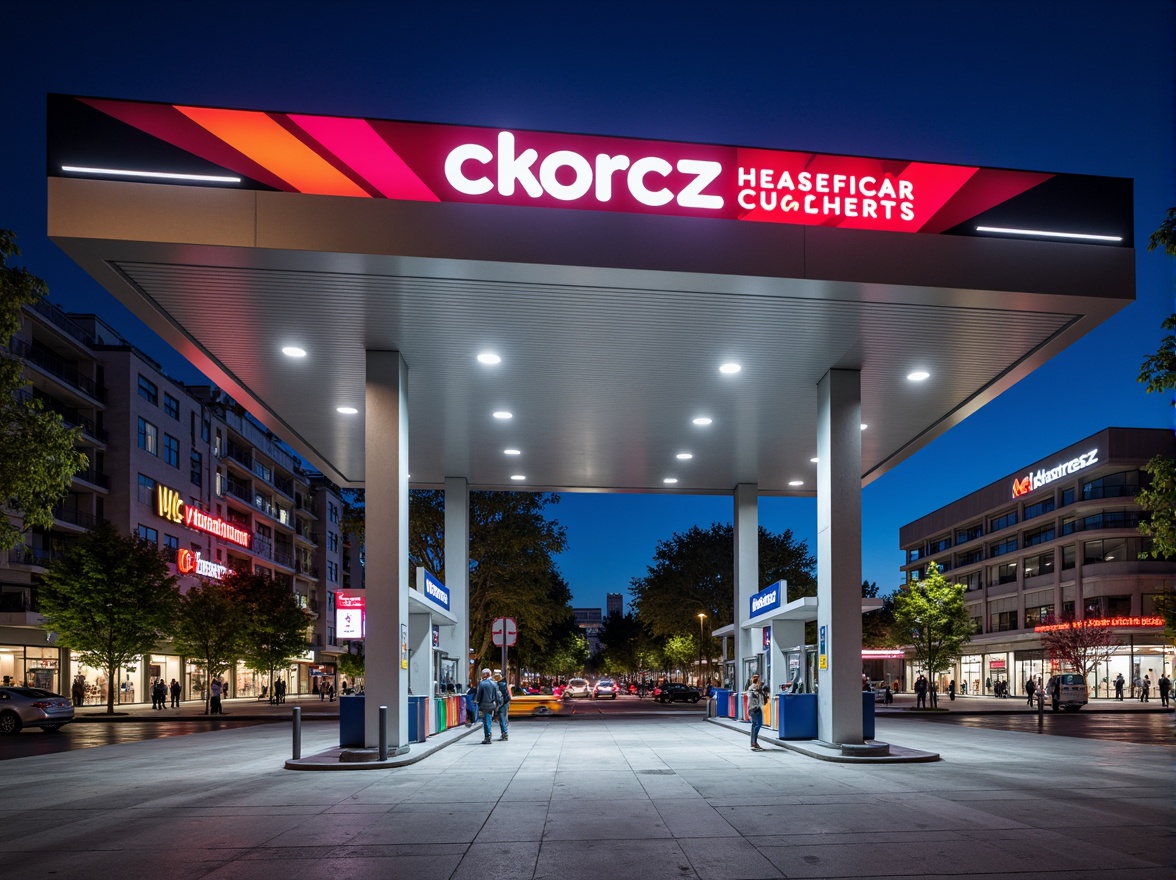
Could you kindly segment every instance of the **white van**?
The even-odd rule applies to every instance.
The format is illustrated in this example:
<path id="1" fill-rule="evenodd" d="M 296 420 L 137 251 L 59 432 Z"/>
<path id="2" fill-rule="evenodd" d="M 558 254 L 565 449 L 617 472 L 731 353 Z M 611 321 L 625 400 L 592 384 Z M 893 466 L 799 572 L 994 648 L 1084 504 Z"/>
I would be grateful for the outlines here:
<path id="1" fill-rule="evenodd" d="M 1050 677 L 1045 687 L 1046 698 L 1051 700 L 1051 709 L 1055 712 L 1061 709 L 1075 712 L 1088 703 L 1088 688 L 1084 677 L 1078 673 L 1059 673 Z"/>

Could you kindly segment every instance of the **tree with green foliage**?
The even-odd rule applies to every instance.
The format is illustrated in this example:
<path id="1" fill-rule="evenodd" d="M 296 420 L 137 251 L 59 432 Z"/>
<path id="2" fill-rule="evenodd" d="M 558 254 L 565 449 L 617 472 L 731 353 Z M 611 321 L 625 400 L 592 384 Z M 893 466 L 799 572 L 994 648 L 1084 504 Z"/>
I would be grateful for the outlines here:
<path id="1" fill-rule="evenodd" d="M 635 614 L 654 636 L 693 635 L 698 629 L 698 612 L 706 613 L 712 630 L 733 623 L 734 567 L 734 530 L 731 524 L 714 523 L 706 530 L 696 526 L 657 543 L 653 562 L 644 577 L 632 579 L 630 589 Z M 758 537 L 759 561 L 759 583 L 764 586 L 782 579 L 788 582 L 788 600 L 816 595 L 815 560 L 804 543 L 796 540 L 789 529 L 777 535 L 760 526 Z"/>
<path id="2" fill-rule="evenodd" d="M 364 676 L 366 667 L 364 641 L 352 641 L 347 653 L 339 655 L 337 664 L 340 675 L 350 679 L 354 685 L 356 680 Z"/>
<path id="3" fill-rule="evenodd" d="M 113 714 L 118 670 L 153 652 L 157 644 L 173 631 L 179 597 L 165 559 L 157 548 L 132 536 L 121 535 L 112 524 L 104 522 L 81 537 L 62 559 L 52 562 L 45 571 L 39 596 L 45 629 L 58 633 L 58 641 L 86 665 L 107 672 L 107 714 Z"/>
<path id="4" fill-rule="evenodd" d="M 939 673 L 949 670 L 973 635 L 973 625 L 964 601 L 965 585 L 951 583 L 942 575 L 936 562 L 928 562 L 926 577 L 907 583 L 894 597 L 894 634 L 897 640 L 913 648 L 916 662 L 933 681 Z M 936 704 L 932 689 L 932 706 Z"/>
<path id="5" fill-rule="evenodd" d="M 604 659 L 610 672 L 617 674 L 634 673 L 642 668 L 642 658 L 650 646 L 651 638 L 644 624 L 633 612 L 626 613 L 614 612 L 604 617 L 599 633 L 599 638 Z"/>
<path id="6" fill-rule="evenodd" d="M 894 595 L 883 596 L 883 604 L 880 609 L 863 613 L 862 626 L 862 648 L 879 649 L 897 647 L 893 633 L 894 619 Z M 879 590 L 875 582 L 862 581 L 862 598 L 877 598 Z"/>
<path id="7" fill-rule="evenodd" d="M 1059 615 L 1049 615 L 1044 622 L 1046 628 L 1040 633 L 1043 650 L 1051 659 L 1068 666 L 1079 673 L 1089 683 L 1089 675 L 1116 653 L 1120 643 L 1112 628 L 1103 621 L 1096 619 L 1076 621 L 1072 612 Z"/>
<path id="8" fill-rule="evenodd" d="M 268 677 L 271 699 L 275 696 L 274 689 L 276 670 L 287 667 L 292 659 L 304 653 L 309 646 L 310 616 L 300 605 L 292 590 L 280 581 L 257 573 L 232 570 L 224 579 L 225 588 L 240 606 L 244 619 L 241 650 L 241 657 L 249 668 Z"/>
<path id="9" fill-rule="evenodd" d="M 243 651 L 245 624 L 244 612 L 233 593 L 221 582 L 209 580 L 192 587 L 180 595 L 172 642 L 172 651 L 196 661 L 204 669 L 207 683 L 215 680 L 231 668 Z M 204 689 L 205 714 L 209 713 L 210 689 L 207 685 Z"/>
<path id="10" fill-rule="evenodd" d="M 589 659 L 589 648 L 586 636 L 578 632 L 568 635 L 562 639 L 549 654 L 546 663 L 546 669 L 557 677 L 563 679 L 576 675 L 584 671 Z"/>
<path id="11" fill-rule="evenodd" d="M 54 521 L 53 510 L 67 493 L 74 475 L 86 469 L 89 459 L 75 448 L 81 428 L 66 428 L 59 413 L 45 409 L 41 401 L 23 390 L 29 383 L 23 379 L 23 362 L 11 351 L 11 340 L 20 328 L 22 308 L 40 301 L 48 294 L 45 283 L 22 267 L 11 266 L 8 261 L 20 253 L 12 231 L 0 229 L 0 509 L 0 549 L 9 549 L 20 542 L 23 531 L 30 527 L 50 528 Z"/>
<path id="12" fill-rule="evenodd" d="M 677 634 L 666 638 L 662 648 L 662 661 L 664 670 L 669 673 L 676 669 L 688 670 L 696 660 L 698 649 L 698 643 L 696 634 Z"/>
<path id="13" fill-rule="evenodd" d="M 1176 460 L 1169 456 L 1159 455 L 1149 461 L 1142 469 L 1150 475 L 1150 485 L 1139 493 L 1137 501 L 1147 515 L 1139 525 L 1139 533 L 1152 539 L 1149 555 L 1165 558 L 1176 557 Z M 1138 380 L 1146 385 L 1147 393 L 1164 393 L 1173 394 L 1172 404 L 1176 407 L 1176 312 L 1163 321 L 1163 328 L 1171 332 L 1163 339 L 1157 352 L 1144 360 Z M 1165 219 L 1149 239 L 1148 251 L 1161 247 L 1168 256 L 1176 256 L 1176 208 L 1170 208 Z"/>

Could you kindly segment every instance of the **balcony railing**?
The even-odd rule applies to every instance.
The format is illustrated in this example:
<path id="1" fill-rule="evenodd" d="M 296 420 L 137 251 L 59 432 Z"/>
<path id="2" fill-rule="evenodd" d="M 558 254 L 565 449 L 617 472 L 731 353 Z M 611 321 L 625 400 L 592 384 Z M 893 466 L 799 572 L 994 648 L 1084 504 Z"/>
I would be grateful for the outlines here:
<path id="1" fill-rule="evenodd" d="M 95 467 L 91 467 L 74 475 L 75 479 L 81 480 L 106 489 L 111 489 L 111 479 L 109 475 L 98 471 Z"/>
<path id="2" fill-rule="evenodd" d="M 26 613 L 39 611 L 36 594 L 32 587 L 6 586 L 0 589 L 0 613 Z"/>
<path id="3" fill-rule="evenodd" d="M 298 560 L 295 565 L 295 569 L 298 574 L 314 579 L 318 579 L 319 575 L 319 570 L 311 563 L 306 561 Z"/>
<path id="4" fill-rule="evenodd" d="M 14 564 L 33 566 L 45 566 L 53 561 L 62 559 L 65 555 L 63 550 L 51 550 L 43 548 L 29 547 L 21 545 L 9 549 L 9 563 Z"/>
<path id="5" fill-rule="evenodd" d="M 238 462 L 248 470 L 252 471 L 253 467 L 253 459 L 250 451 L 239 446 L 231 441 L 227 442 L 226 456 Z"/>
<path id="6" fill-rule="evenodd" d="M 83 375 L 74 366 L 58 356 L 42 348 L 32 345 L 24 340 L 13 338 L 9 347 L 12 354 L 50 374 L 91 397 L 102 402 L 106 402 L 106 389 L 91 378 Z"/>
<path id="7" fill-rule="evenodd" d="M 275 550 L 271 557 L 275 564 L 288 568 L 294 568 L 294 559 L 291 553 L 279 550 Z"/>
<path id="8" fill-rule="evenodd" d="M 87 347 L 92 349 L 96 343 L 94 337 L 66 315 L 62 310 L 45 300 L 36 300 L 32 305 L 33 310 L 45 318 L 56 327 Z"/>
<path id="9" fill-rule="evenodd" d="M 93 514 L 75 509 L 60 507 L 55 507 L 53 511 L 54 518 L 59 521 L 73 524 L 83 528 L 90 529 L 94 528 L 104 520 Z"/>
<path id="10" fill-rule="evenodd" d="M 26 389 L 20 389 L 17 393 L 17 399 L 22 401 L 39 400 L 46 411 L 58 412 L 67 428 L 81 427 L 84 433 L 105 443 L 109 443 L 109 436 L 107 431 L 98 428 L 93 420 L 81 415 L 78 411 L 59 402 L 43 394 L 33 393 Z"/>

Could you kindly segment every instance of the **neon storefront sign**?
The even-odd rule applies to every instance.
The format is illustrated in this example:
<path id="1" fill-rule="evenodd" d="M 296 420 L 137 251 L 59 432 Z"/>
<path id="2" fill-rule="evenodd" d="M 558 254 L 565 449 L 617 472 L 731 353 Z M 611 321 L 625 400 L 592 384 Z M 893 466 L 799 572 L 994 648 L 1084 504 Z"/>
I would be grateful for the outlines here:
<path id="1" fill-rule="evenodd" d="M 177 553 L 176 562 L 177 569 L 180 574 L 192 574 L 217 580 L 222 579 L 228 570 L 227 566 L 209 561 L 202 558 L 199 552 L 180 548 Z"/>
<path id="2" fill-rule="evenodd" d="M 1034 627 L 1034 632 L 1050 632 L 1107 627 L 1112 628 L 1148 628 L 1152 629 L 1163 628 L 1166 624 L 1161 616 L 1121 616 L 1106 618 L 1092 618 L 1076 621 L 1069 621 L 1058 623 L 1038 625 Z"/>
<path id="3" fill-rule="evenodd" d="M 109 99 L 50 96 L 50 116 L 80 112 L 104 114 L 104 124 L 137 130 L 135 138 L 125 138 L 125 155 L 107 157 L 105 169 L 79 165 L 89 143 L 68 144 L 69 125 L 53 126 L 66 142 L 54 142 L 51 174 L 118 177 L 122 167 L 125 179 L 148 183 L 198 183 L 148 168 L 153 158 L 133 153 L 145 134 L 202 160 L 210 173 L 197 176 L 201 185 L 403 201 L 471 203 L 713 218 L 727 220 L 917 233 L 977 234 L 963 223 L 1063 175 L 971 166 L 667 141 L 121 101 Z"/>
<path id="4" fill-rule="evenodd" d="M 1014 478 L 1012 488 L 1012 497 L 1016 498 L 1036 490 L 1062 477 L 1076 472 L 1098 463 L 1098 450 L 1094 449 L 1071 460 L 1047 470 L 1043 469 L 1028 473 L 1022 478 Z"/>
<path id="5" fill-rule="evenodd" d="M 366 609 L 365 592 L 361 590 L 337 590 L 335 594 L 335 611 L 336 639 L 363 639 L 366 634 Z"/>
<path id="6" fill-rule="evenodd" d="M 197 508 L 183 502 L 179 492 L 169 487 L 158 485 L 156 489 L 156 505 L 157 515 L 172 522 L 209 534 L 246 548 L 250 548 L 252 536 L 250 532 L 222 519 L 212 516 Z"/>

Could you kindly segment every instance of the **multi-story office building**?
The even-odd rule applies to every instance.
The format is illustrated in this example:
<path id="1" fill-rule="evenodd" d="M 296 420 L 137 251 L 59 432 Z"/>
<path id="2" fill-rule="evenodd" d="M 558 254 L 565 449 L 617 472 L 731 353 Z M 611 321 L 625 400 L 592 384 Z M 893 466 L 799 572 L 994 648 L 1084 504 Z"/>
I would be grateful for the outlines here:
<path id="1" fill-rule="evenodd" d="M 66 315 L 46 302 L 25 310 L 21 332 L 11 345 L 33 386 L 28 391 L 82 430 L 80 445 L 90 458 L 91 468 L 76 477 L 50 531 L 28 530 L 24 542 L 0 561 L 0 680 L 31 683 L 66 694 L 77 676 L 86 684 L 87 702 L 104 703 L 110 686 L 106 671 L 87 668 L 41 629 L 36 596 L 38 579 L 48 561 L 61 556 L 76 537 L 102 519 L 162 550 L 182 591 L 203 579 L 221 577 L 229 568 L 255 572 L 286 585 L 315 619 L 312 648 L 279 673 L 291 693 L 309 693 L 316 675 L 334 675 L 333 657 L 320 654 L 327 618 L 321 611 L 324 579 L 339 572 L 338 536 L 320 542 L 319 511 L 339 508 L 338 489 L 308 473 L 279 440 L 216 388 L 186 386 L 167 377 L 157 364 L 93 315 Z M 117 672 L 117 702 L 145 702 L 148 682 L 160 677 L 182 683 L 184 698 L 199 698 L 206 684 L 202 668 L 161 644 L 158 651 Z M 227 678 L 231 696 L 259 695 L 266 677 L 240 664 Z"/>
<path id="2" fill-rule="evenodd" d="M 614 614 L 623 615 L 623 595 L 620 593 L 608 593 L 606 596 L 606 615 L 610 616 Z"/>
<path id="3" fill-rule="evenodd" d="M 1157 454 L 1176 456 L 1176 441 L 1171 430 L 1108 428 L 900 528 L 900 543 L 908 558 L 903 570 L 908 582 L 924 575 L 931 560 L 952 580 L 966 585 L 965 599 L 977 631 L 956 669 L 942 676 L 941 690 L 952 677 L 966 693 L 991 694 L 997 682 L 1004 682 L 1013 694 L 1021 693 L 1029 676 L 1049 675 L 1054 664 L 1043 649 L 1040 628 L 1060 619 L 1106 620 L 1120 642 L 1112 657 L 1090 677 L 1093 695 L 1107 697 L 1114 677 L 1121 673 L 1128 682 L 1149 673 L 1152 683 L 1163 673 L 1172 674 L 1173 647 L 1162 638 L 1162 623 L 1155 613 L 1155 596 L 1176 589 L 1176 562 L 1145 558 L 1150 542 L 1136 530 L 1142 513 L 1135 497 L 1148 478 L 1140 467 Z M 920 671 L 908 660 L 907 686 Z"/>

